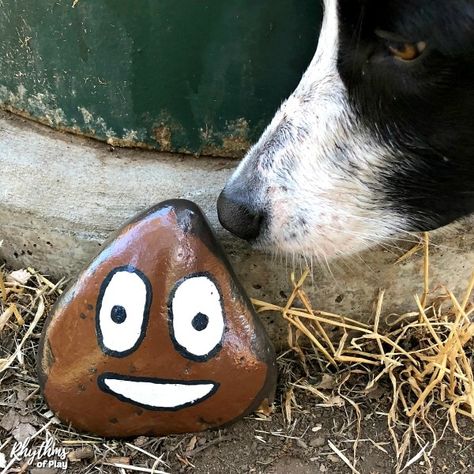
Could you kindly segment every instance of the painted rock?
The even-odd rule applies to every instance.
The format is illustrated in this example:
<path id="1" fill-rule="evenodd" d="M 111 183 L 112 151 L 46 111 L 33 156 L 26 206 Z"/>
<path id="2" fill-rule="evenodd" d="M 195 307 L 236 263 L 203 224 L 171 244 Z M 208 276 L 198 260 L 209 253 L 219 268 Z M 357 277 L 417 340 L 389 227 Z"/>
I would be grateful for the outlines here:
<path id="1" fill-rule="evenodd" d="M 184 200 L 171 200 L 157 205 L 124 226 L 57 302 L 46 322 L 39 349 L 38 370 L 41 389 L 48 404 L 58 417 L 78 429 L 100 435 L 118 437 L 194 432 L 227 424 L 255 410 L 262 404 L 273 402 L 276 381 L 276 362 L 273 348 L 202 212 L 195 204 Z"/>

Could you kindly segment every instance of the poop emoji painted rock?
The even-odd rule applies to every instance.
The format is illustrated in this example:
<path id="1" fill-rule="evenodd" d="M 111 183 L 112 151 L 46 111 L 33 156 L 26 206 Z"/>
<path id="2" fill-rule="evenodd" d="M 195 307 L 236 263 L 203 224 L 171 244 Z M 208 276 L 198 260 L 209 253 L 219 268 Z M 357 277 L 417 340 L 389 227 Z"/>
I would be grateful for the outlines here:
<path id="1" fill-rule="evenodd" d="M 81 430 L 105 436 L 124 437 L 146 434 L 151 435 L 198 431 L 223 425 L 255 410 L 262 404 L 272 402 L 276 379 L 275 355 L 271 344 L 200 209 L 190 201 L 174 200 L 159 204 L 125 225 L 59 300 L 46 321 L 38 356 L 38 371 L 41 388 L 46 401 L 59 418 Z"/>

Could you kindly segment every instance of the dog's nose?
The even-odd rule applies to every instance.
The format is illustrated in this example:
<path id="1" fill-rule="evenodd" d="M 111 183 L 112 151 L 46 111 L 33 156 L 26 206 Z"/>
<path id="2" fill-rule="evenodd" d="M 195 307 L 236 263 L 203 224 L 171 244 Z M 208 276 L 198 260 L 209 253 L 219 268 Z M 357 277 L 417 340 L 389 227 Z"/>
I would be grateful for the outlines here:
<path id="1" fill-rule="evenodd" d="M 218 198 L 217 205 L 218 218 L 222 226 L 238 237 L 247 240 L 251 240 L 257 238 L 260 233 L 264 217 L 264 213 L 253 208 L 242 199 L 225 189 L 220 194 Z"/>

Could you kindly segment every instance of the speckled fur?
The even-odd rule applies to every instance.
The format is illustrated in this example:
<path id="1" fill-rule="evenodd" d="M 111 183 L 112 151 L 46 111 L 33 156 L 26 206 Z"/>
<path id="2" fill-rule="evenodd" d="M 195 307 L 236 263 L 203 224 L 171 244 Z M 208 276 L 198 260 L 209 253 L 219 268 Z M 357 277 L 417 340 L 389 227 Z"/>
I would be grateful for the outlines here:
<path id="1" fill-rule="evenodd" d="M 474 211 L 474 167 L 472 163 L 473 139 L 469 129 L 474 113 L 470 75 L 473 53 L 474 6 L 465 0 L 455 0 L 449 4 L 431 5 L 426 17 L 413 17 L 425 0 L 411 0 L 405 4 L 407 12 L 394 0 L 382 5 L 372 0 L 325 0 L 325 14 L 316 54 L 293 94 L 285 101 L 257 143 L 253 146 L 228 182 L 224 192 L 246 213 L 260 217 L 260 229 L 257 237 L 248 238 L 256 245 L 285 253 L 298 253 L 325 258 L 351 254 L 402 233 L 436 228 Z M 444 39 L 438 32 L 432 33 L 426 55 L 410 64 L 402 62 L 390 55 L 388 45 L 372 38 L 377 25 L 369 22 L 388 22 L 388 27 L 421 40 L 430 34 L 430 14 L 442 25 L 447 24 Z M 360 32 L 364 8 L 378 9 L 376 15 L 367 15 L 366 31 Z M 233 212 L 221 213 L 223 224 L 234 219 Z M 455 78 L 463 76 L 464 84 Z"/>

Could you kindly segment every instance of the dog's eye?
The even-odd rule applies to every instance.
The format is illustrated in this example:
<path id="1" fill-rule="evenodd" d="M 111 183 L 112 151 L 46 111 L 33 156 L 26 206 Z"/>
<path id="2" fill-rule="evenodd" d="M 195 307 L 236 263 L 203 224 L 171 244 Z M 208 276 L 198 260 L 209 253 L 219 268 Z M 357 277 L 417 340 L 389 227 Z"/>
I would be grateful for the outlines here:
<path id="1" fill-rule="evenodd" d="M 388 44 L 388 48 L 392 55 L 400 60 L 409 61 L 413 60 L 419 57 L 426 48 L 426 43 L 422 41 L 415 43 Z"/>
<path id="2" fill-rule="evenodd" d="M 427 45 L 425 41 L 411 42 L 405 40 L 396 34 L 377 29 L 375 33 L 379 38 L 383 39 L 392 56 L 400 60 L 407 61 L 412 61 L 420 56 L 426 48 Z"/>

